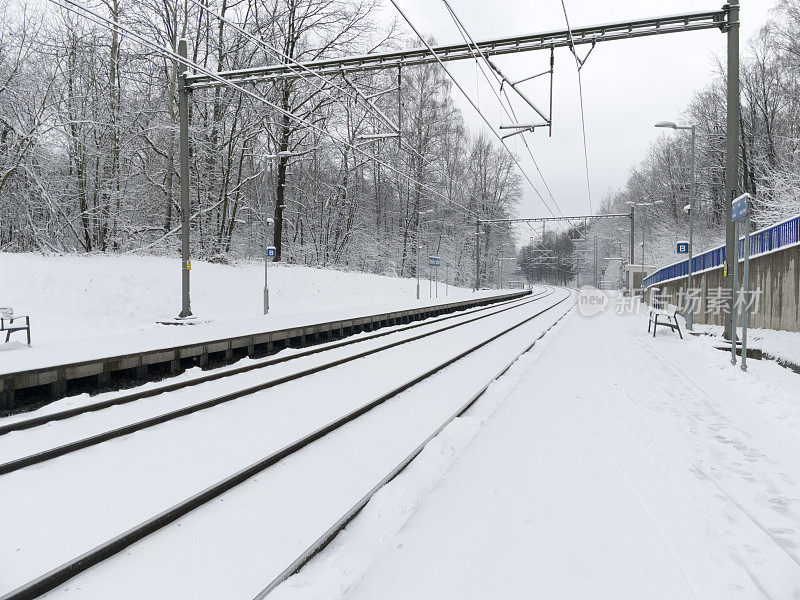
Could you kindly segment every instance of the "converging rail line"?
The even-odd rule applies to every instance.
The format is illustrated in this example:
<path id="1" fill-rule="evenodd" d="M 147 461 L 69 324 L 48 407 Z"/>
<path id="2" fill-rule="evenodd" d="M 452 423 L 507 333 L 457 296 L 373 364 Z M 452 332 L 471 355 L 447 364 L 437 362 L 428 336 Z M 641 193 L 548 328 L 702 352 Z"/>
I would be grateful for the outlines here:
<path id="1" fill-rule="evenodd" d="M 378 406 L 419 384 L 506 335 L 521 328 L 538 317 L 564 304 L 573 294 L 561 291 L 555 301 L 463 350 L 402 383 L 287 444 L 240 470 L 148 519 L 8 593 L 1 600 L 33 598 L 54 589 L 73 577 L 119 552 L 123 549 L 170 524 L 286 458 L 368 413 Z M 534 299 L 514 303 L 497 311 L 401 340 L 299 372 L 291 376 L 295 379 L 412 341 L 424 338 L 502 313 L 520 308 L 553 295 L 558 291 L 552 288 Z M 404 468 L 424 446 L 425 441 L 388 475 L 321 538 L 284 572 L 284 578 L 296 570 L 335 535 L 360 509 L 377 489 Z M 440 431 L 446 424 L 469 408 L 497 377 L 501 376 L 517 358 L 536 344 L 534 339 L 523 352 L 518 353 L 475 394 L 471 394 L 465 403 L 435 430 Z M 287 378 L 283 377 L 232 394 L 237 397 L 268 386 L 273 386 Z M 193 413 L 206 403 L 189 407 Z"/>
<path id="2" fill-rule="evenodd" d="M 345 337 L 357 333 L 419 320 L 530 295 L 527 290 L 507 294 L 481 297 L 365 315 L 351 315 L 331 321 L 312 323 L 295 323 L 286 328 L 271 330 L 259 330 L 229 337 L 210 339 L 199 339 L 194 335 L 182 336 L 183 343 L 172 347 L 151 348 L 147 346 L 127 353 L 99 357 L 83 355 L 68 363 L 31 365 L 24 369 L 0 373 L 0 410 L 15 410 L 47 397 L 50 401 L 84 391 L 92 393 L 107 391 L 112 382 L 157 380 L 166 375 L 177 375 L 189 366 L 205 367 L 214 362 L 226 362 L 246 356 L 261 357 L 283 348 L 298 347 Z M 117 352 L 116 346 L 106 351 Z"/>
<path id="3" fill-rule="evenodd" d="M 362 342 L 419 327 L 488 310 L 518 302 L 524 299 L 537 299 L 551 293 L 546 289 L 529 296 L 508 300 L 442 317 L 437 317 L 386 331 L 337 342 L 328 343 L 290 355 L 260 361 L 230 369 L 216 369 L 207 374 L 192 379 L 159 386 L 121 395 L 105 400 L 9 423 L 0 425 L 0 436 L 10 432 L 31 428 L 53 421 L 65 419 L 89 412 L 100 410 L 169 392 L 266 367 L 341 347 Z"/>
<path id="4" fill-rule="evenodd" d="M 530 303 L 553 294 L 555 290 L 551 289 L 529 299 L 512 301 L 509 306 L 431 331 L 408 337 L 371 349 L 353 354 L 287 375 L 275 378 L 200 402 L 87 437 L 0 464 L 0 475 L 5 474 L 139 431 L 273 387 L 289 382 L 386 350 L 478 321 Z M 380 333 L 353 340 L 349 340 L 284 357 L 267 360 L 229 370 L 224 370 L 194 379 L 175 383 L 126 395 L 68 410 L 10 424 L 0 429 L 0 433 L 39 426 L 50 421 L 67 419 L 88 412 L 92 412 L 164 393 L 239 374 L 357 343 L 401 332 L 421 326 L 434 324 L 439 321 L 415 324 L 393 331 Z"/>

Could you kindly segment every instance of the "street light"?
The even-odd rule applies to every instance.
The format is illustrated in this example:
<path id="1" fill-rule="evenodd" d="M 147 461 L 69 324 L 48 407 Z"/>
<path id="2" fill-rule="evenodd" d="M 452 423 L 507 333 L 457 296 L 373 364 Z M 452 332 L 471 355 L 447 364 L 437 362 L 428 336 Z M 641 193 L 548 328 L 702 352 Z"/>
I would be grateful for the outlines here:
<path id="1" fill-rule="evenodd" d="M 423 215 L 433 213 L 434 209 L 429 209 L 424 211 L 418 211 L 418 216 L 416 226 L 416 230 L 415 239 L 417 248 L 416 249 L 416 297 L 418 301 L 420 298 L 420 281 L 419 272 L 420 270 L 419 259 L 421 247 L 419 238 L 420 222 Z"/>
<path id="2" fill-rule="evenodd" d="M 693 234 L 693 229 L 694 211 L 691 210 L 695 203 L 695 189 L 696 185 L 695 164 L 695 155 L 696 125 L 680 126 L 673 122 L 662 121 L 655 124 L 656 127 L 669 128 L 676 130 L 687 130 L 691 132 L 691 173 L 690 196 L 690 203 L 684 207 L 684 212 L 688 213 L 689 217 L 689 251 L 687 281 L 687 296 L 692 288 Z M 687 299 L 687 304 L 685 317 L 687 330 L 693 330 L 693 317 L 692 302 Z"/>

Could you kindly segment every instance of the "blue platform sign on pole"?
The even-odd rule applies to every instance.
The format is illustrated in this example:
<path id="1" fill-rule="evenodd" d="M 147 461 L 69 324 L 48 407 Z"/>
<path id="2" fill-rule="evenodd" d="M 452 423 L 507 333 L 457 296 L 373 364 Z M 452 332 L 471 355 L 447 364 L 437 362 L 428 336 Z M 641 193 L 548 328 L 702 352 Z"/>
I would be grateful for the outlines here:
<path id="1" fill-rule="evenodd" d="M 747 209 L 747 201 L 750 195 L 744 194 L 740 196 L 732 201 L 732 221 L 736 221 L 742 218 L 746 215 Z"/>
<path id="2" fill-rule="evenodd" d="M 440 266 L 440 257 L 434 256 L 429 256 L 428 258 L 428 262 L 429 266 Z"/>
<path id="3" fill-rule="evenodd" d="M 270 246 L 266 248 L 266 253 L 267 257 L 275 257 L 276 253 L 276 248 L 272 246 Z"/>
<path id="4" fill-rule="evenodd" d="M 676 243 L 676 253 L 679 254 L 688 254 L 689 252 L 689 242 L 687 241 L 680 241 Z"/>

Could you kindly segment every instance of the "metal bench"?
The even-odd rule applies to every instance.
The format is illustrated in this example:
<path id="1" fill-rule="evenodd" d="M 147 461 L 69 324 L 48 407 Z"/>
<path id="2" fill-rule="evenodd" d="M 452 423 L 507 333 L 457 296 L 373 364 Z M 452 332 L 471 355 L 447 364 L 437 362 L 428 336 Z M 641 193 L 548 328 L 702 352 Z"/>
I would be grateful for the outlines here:
<path id="1" fill-rule="evenodd" d="M 677 332 L 682 340 L 683 338 L 677 316 L 678 307 L 671 304 L 664 304 L 660 296 L 660 289 L 654 288 L 651 292 L 651 307 L 649 313 L 648 334 L 652 326 L 653 336 L 655 338 L 657 326 L 666 327 Z"/>
<path id="2" fill-rule="evenodd" d="M 12 333 L 19 331 L 25 331 L 27 335 L 27 343 L 29 347 L 31 343 L 30 332 L 30 325 L 29 316 L 25 315 L 14 317 L 13 314 L 13 309 L 9 307 L 0 307 L 0 332 L 6 332 L 6 338 L 5 342 L 8 343 Z M 23 325 L 14 323 L 21 320 L 24 319 L 25 324 Z"/>

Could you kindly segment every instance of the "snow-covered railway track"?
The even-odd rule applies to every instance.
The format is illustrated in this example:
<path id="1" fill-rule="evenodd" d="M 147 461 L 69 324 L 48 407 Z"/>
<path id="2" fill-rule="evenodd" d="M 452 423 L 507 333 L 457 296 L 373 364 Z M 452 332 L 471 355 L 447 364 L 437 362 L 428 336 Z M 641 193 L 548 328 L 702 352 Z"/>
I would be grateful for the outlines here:
<path id="1" fill-rule="evenodd" d="M 32 417 L 0 423 L 0 436 L 11 432 L 34 428 L 51 422 L 70 418 L 170 392 L 267 367 L 346 346 L 359 343 L 421 327 L 425 327 L 445 321 L 487 311 L 493 311 L 501 307 L 527 302 L 553 294 L 552 288 L 546 288 L 523 299 L 513 299 L 440 317 L 433 317 L 420 322 L 402 326 L 391 327 L 384 331 L 335 342 L 320 344 L 310 349 L 291 354 L 263 360 L 257 360 L 249 364 L 230 368 L 219 368 L 198 377 L 157 386 L 148 387 L 100 401 L 80 405 L 67 409 L 42 414 Z"/>
<path id="2" fill-rule="evenodd" d="M 356 344 L 361 344 L 386 336 L 397 336 L 409 330 L 424 327 L 431 330 L 398 339 L 389 343 L 345 356 L 222 394 L 183 406 L 167 412 L 161 412 L 159 406 L 154 407 L 156 415 L 126 423 L 118 427 L 67 441 L 56 446 L 50 446 L 32 453 L 8 459 L 0 446 L 0 476 L 86 448 L 118 438 L 280 385 L 368 356 L 479 321 L 550 296 L 556 291 L 551 287 L 541 292 L 521 300 L 515 300 L 458 314 L 400 327 L 391 331 L 382 332 L 314 348 L 286 356 L 265 360 L 231 369 L 223 369 L 197 378 L 164 385 L 114 397 L 106 400 L 0 426 L 0 435 L 14 431 L 37 428 L 54 421 L 60 421 L 86 414 L 224 379 L 228 379 L 260 369 L 289 362 Z M 446 320 L 460 318 L 455 323 L 442 327 L 430 328 Z"/>
<path id="3" fill-rule="evenodd" d="M 544 328 L 548 328 L 568 307 L 564 303 L 571 295 L 563 291 L 554 291 L 550 294 L 558 294 L 552 300 L 547 301 L 547 306 L 520 308 L 525 311 L 536 310 L 533 314 L 526 314 L 524 319 L 516 321 L 510 326 L 504 327 L 498 332 L 498 321 L 506 325 L 510 317 L 518 313 L 506 314 L 495 318 L 494 322 L 471 328 L 470 334 L 474 340 L 479 334 L 481 341 L 476 344 L 470 344 L 467 348 L 374 397 L 369 402 L 360 403 L 354 409 L 337 413 L 331 408 L 331 415 L 335 415 L 335 418 L 316 428 L 307 428 L 305 434 L 294 438 L 292 441 L 267 454 L 251 465 L 219 480 L 201 491 L 171 506 L 150 518 L 140 522 L 123 533 L 100 544 L 78 557 L 68 561 L 40 576 L 24 584 L 2 598 L 34 598 L 61 585 L 64 582 L 107 558 L 130 546 L 132 544 L 191 513 L 200 506 L 206 506 L 202 512 L 218 504 L 209 502 L 217 498 L 222 501 L 221 495 L 232 490 L 247 480 L 251 482 L 261 478 L 255 476 L 267 471 L 269 473 L 277 472 L 279 477 L 288 467 L 283 462 L 290 457 L 294 461 L 298 456 L 306 456 L 306 452 L 298 453 L 298 451 L 314 443 L 315 452 L 320 452 L 320 445 L 331 443 L 322 439 L 329 440 L 331 434 L 337 439 L 347 435 L 354 435 L 352 428 L 354 426 L 362 433 L 356 439 L 360 445 L 364 437 L 373 428 L 368 421 L 380 417 L 373 409 L 404 392 L 409 392 L 411 396 L 405 394 L 402 402 L 388 403 L 387 408 L 381 408 L 380 414 L 390 410 L 405 410 L 405 417 L 398 419 L 389 419 L 392 425 L 383 424 L 383 427 L 390 427 L 378 433 L 372 433 L 368 435 L 375 435 L 380 442 L 395 432 L 398 422 L 402 425 L 405 422 L 403 419 L 415 418 L 422 421 L 413 426 L 417 429 L 401 426 L 398 435 L 405 435 L 407 443 L 413 439 L 413 444 L 402 451 L 402 456 L 407 458 L 398 466 L 395 458 L 401 455 L 396 454 L 397 449 L 394 449 L 395 454 L 391 454 L 391 459 L 385 459 L 380 468 L 382 473 L 386 473 L 387 463 L 384 461 L 391 460 L 391 464 L 396 465 L 392 471 L 402 468 L 403 462 L 407 464 L 415 454 L 413 451 L 409 456 L 408 449 L 420 447 L 420 440 L 426 439 L 430 431 L 436 429 L 439 430 L 442 426 L 442 419 L 446 415 L 445 423 L 465 410 L 467 406 L 476 399 L 487 385 L 486 371 L 473 375 L 472 384 L 475 385 L 470 389 L 470 393 L 453 394 L 458 398 L 448 399 L 449 403 L 436 408 L 427 404 L 428 400 L 442 402 L 443 391 L 434 387 L 443 385 L 443 380 L 433 376 L 441 373 L 444 378 L 446 374 L 452 380 L 459 381 L 468 379 L 476 364 L 486 362 L 489 357 L 496 361 L 485 368 L 493 370 L 490 381 L 497 377 L 497 367 L 501 363 L 497 361 L 506 361 L 504 369 L 523 352 L 531 346 L 531 338 L 539 335 Z M 353 493 L 357 496 L 345 495 L 345 500 L 335 503 L 333 510 L 338 510 L 339 516 L 345 507 L 354 506 L 352 500 L 357 498 L 364 498 L 363 489 L 356 488 Z M 45 550 L 52 551 L 52 557 L 43 557 L 39 562 L 41 565 L 53 564 L 53 558 L 60 553 L 49 547 Z M 306 535 L 302 539 L 309 540 L 317 540 L 312 546 L 318 546 L 317 540 L 320 531 L 325 531 L 328 527 L 318 528 L 313 536 Z M 293 483 L 303 480 L 306 469 L 296 471 L 292 478 Z M 137 437 L 120 440 L 119 444 L 115 444 L 116 450 L 119 450 L 119 444 L 135 445 Z M 351 440 L 338 441 L 345 449 L 358 445 Z M 174 428 L 182 424 L 184 433 L 192 422 L 184 420 L 171 426 Z M 536 320 L 539 316 L 550 312 L 560 312 L 550 320 L 547 318 Z M 418 387 L 428 386 L 426 389 L 438 389 L 432 398 L 430 392 L 421 392 Z M 463 349 L 464 340 L 470 339 L 463 333 L 459 343 Z M 261 585 L 258 586 L 259 590 L 268 576 L 260 574 Z M 375 482 L 383 479 L 379 476 L 372 480 L 369 487 L 375 486 Z M 198 458 L 198 466 L 206 466 L 202 456 Z M 513 338 L 514 350 L 510 351 L 511 341 L 504 341 L 506 338 Z M 368 458 L 372 459 L 373 450 L 367 446 Z M 150 482 L 154 490 L 158 487 L 159 481 Z M 282 467 L 266 470 L 282 461 Z M 431 356 L 441 357 L 441 352 L 432 352 Z M 563 309 L 561 312 L 552 310 L 561 305 Z M 240 408 L 237 421 L 241 421 L 242 412 Z M 109 499 L 99 501 L 101 505 L 110 502 Z M 273 440 L 265 433 L 265 439 L 273 443 Z M 47 465 L 53 471 L 59 465 Z M 323 477 L 330 469 L 325 470 L 324 468 L 320 477 Z M 277 564 L 285 558 L 282 557 L 272 562 Z M 91 506 L 85 510 L 88 514 L 92 514 Z M 69 460 L 75 461 L 80 459 L 77 455 Z M 220 429 L 226 425 L 224 421 L 219 424 Z M 420 435 L 419 428 L 425 431 L 425 435 Z M 374 452 L 379 455 L 385 454 L 386 451 Z M 525 348 L 520 352 L 519 349 L 524 342 Z M 96 461 L 99 453 L 92 453 Z M 435 423 L 438 424 L 438 429 L 430 426 Z M 22 475 L 28 470 L 10 476 Z M 528 305 L 515 305 L 512 309 Z M 411 397 L 417 405 L 411 405 Z M 323 450 L 327 460 L 331 458 Z M 485 347 L 492 344 L 491 351 Z M 458 410 L 453 412 L 453 408 L 458 405 Z M 92 525 L 84 522 L 85 528 Z M 284 565 L 290 562 L 289 560 L 282 561 Z M 5 589 L 10 589 L 6 580 Z M 430 411 L 430 415 L 423 414 L 425 411 Z M 98 520 L 102 520 L 102 515 L 98 515 Z M 336 519 L 328 520 L 328 525 Z M 203 433 L 201 426 L 198 435 Z M 132 504 L 137 500 L 130 498 Z M 334 531 L 335 528 L 328 529 L 329 532 Z M 308 390 L 308 383 L 303 383 Z M 7 478 L 0 478 L 0 483 Z M 419 402 L 425 401 L 425 404 L 420 405 Z M 364 457 L 363 450 L 359 456 Z M 74 546 L 80 545 L 76 542 L 72 544 Z M 480 387 L 476 378 L 480 379 Z M 453 390 L 445 388 L 445 392 Z M 342 427 L 351 423 L 350 427 Z M 508 360 L 509 355 L 512 359 L 510 362 Z M 488 332 L 494 330 L 490 336 Z M 365 416 L 369 413 L 369 420 Z M 466 399 L 468 404 L 463 404 Z M 241 487 L 236 492 L 241 492 Z M 391 445 L 393 442 L 385 442 Z M 164 474 L 167 478 L 170 474 Z M 346 511 L 351 513 L 353 509 Z M 118 531 L 124 528 L 118 527 Z M 90 547 L 88 544 L 82 547 Z M 460 366 L 455 366 L 457 362 Z M 452 386 L 452 381 L 448 385 Z M 212 440 L 208 444 L 213 444 Z M 113 452 L 114 448 L 109 448 Z"/>

